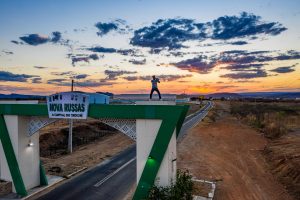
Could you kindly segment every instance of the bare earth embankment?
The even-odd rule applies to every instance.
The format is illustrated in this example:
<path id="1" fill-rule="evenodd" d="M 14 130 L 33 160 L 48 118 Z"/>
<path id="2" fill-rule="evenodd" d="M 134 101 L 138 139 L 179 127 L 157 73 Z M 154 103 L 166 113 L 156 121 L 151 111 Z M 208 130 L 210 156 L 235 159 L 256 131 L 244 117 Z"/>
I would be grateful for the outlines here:
<path id="1" fill-rule="evenodd" d="M 229 104 L 221 102 L 219 102 L 214 109 L 204 121 L 190 131 L 178 146 L 178 167 L 181 169 L 188 169 L 196 178 L 208 180 L 217 182 L 217 189 L 215 195 L 215 200 L 289 200 L 294 199 L 287 191 L 271 172 L 270 167 L 263 154 L 264 149 L 269 141 L 256 130 L 244 124 L 229 113 Z"/>
<path id="2" fill-rule="evenodd" d="M 84 168 L 89 168 L 94 166 L 122 151 L 134 143 L 134 141 L 127 136 L 108 126 L 96 120 L 83 120 L 81 121 L 75 121 L 73 131 L 73 153 L 71 154 L 67 153 L 68 127 L 68 123 L 65 121 L 61 121 L 50 125 L 44 128 L 41 132 L 40 141 L 41 158 L 47 174 L 62 176 L 66 176 Z"/>

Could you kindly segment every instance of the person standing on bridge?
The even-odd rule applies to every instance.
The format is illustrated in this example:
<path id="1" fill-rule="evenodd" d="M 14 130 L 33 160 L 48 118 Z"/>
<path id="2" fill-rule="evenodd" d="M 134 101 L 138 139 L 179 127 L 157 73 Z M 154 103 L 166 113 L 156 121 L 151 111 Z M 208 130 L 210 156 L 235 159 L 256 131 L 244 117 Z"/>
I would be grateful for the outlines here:
<path id="1" fill-rule="evenodd" d="M 152 88 L 150 94 L 150 99 L 152 99 L 152 95 L 155 90 L 157 92 L 159 96 L 159 100 L 161 100 L 161 95 L 157 85 L 157 83 L 160 83 L 159 79 L 154 76 L 156 75 L 153 75 L 152 78 L 151 82 L 152 86 Z"/>

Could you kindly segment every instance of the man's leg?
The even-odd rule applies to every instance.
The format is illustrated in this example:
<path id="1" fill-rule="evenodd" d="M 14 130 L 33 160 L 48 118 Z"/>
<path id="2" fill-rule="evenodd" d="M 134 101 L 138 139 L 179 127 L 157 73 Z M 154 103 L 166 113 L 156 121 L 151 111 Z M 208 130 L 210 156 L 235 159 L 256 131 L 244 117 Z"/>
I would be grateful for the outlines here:
<path id="1" fill-rule="evenodd" d="M 155 89 L 159 96 L 159 99 L 161 99 L 161 95 L 159 90 L 158 89 L 157 87 L 156 89 Z"/>
<path id="2" fill-rule="evenodd" d="M 152 99 L 152 95 L 154 91 L 154 89 L 151 89 L 150 95 L 150 99 Z"/>

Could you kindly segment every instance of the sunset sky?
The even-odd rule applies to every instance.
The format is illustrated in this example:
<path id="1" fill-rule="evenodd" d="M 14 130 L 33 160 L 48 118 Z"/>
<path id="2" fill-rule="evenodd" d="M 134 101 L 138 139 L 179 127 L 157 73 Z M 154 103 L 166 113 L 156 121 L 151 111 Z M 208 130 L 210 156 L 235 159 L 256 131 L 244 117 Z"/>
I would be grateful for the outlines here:
<path id="1" fill-rule="evenodd" d="M 127 93 L 148 93 L 151 86 L 150 79 L 153 74 L 161 79 L 159 86 L 162 93 L 184 93 L 192 94 L 222 92 L 299 91 L 300 89 L 300 0 L 227 0 L 212 0 L 208 1 L 196 0 L 177 1 L 173 0 L 118 0 L 91 0 L 87 1 L 71 0 L 18 0 L 0 0 L 0 93 L 39 94 L 43 95 L 70 90 L 71 78 L 75 79 L 75 90 L 90 92 L 100 91 L 118 94 Z"/>

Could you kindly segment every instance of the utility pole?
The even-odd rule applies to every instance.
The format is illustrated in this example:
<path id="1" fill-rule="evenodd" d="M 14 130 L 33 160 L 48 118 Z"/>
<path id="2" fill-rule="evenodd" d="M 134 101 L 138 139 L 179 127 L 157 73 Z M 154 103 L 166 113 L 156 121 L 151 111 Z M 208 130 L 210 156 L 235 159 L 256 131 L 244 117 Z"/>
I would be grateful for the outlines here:
<path id="1" fill-rule="evenodd" d="M 72 135 L 73 123 L 73 119 L 69 119 L 69 129 L 68 144 L 68 149 L 69 153 L 72 153 Z M 72 78 L 71 87 L 71 92 L 73 92 L 73 89 L 74 81 Z"/>

